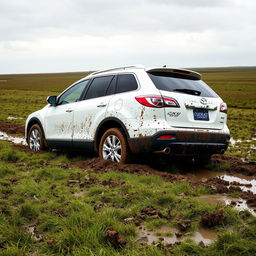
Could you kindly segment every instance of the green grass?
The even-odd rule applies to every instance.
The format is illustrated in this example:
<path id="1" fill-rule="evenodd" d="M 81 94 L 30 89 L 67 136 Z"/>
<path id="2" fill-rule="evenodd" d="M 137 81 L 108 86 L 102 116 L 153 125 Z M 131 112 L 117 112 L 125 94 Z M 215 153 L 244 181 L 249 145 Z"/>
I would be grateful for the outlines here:
<path id="1" fill-rule="evenodd" d="M 176 227 L 178 221 L 190 220 L 192 224 L 186 233 L 191 234 L 201 225 L 200 220 L 203 213 L 222 208 L 224 206 L 205 203 L 197 200 L 194 196 L 211 193 L 202 187 L 194 187 L 184 182 L 170 183 L 155 175 L 140 175 L 118 172 L 94 173 L 92 169 L 83 170 L 76 168 L 60 168 L 61 164 L 73 162 L 67 156 L 48 152 L 40 154 L 21 153 L 7 142 L 0 142 L 1 155 L 0 162 L 0 173 L 1 177 L 0 188 L 0 255 L 31 255 L 32 251 L 34 255 L 117 255 L 150 255 L 154 256 L 171 255 L 166 249 L 152 245 L 143 246 L 136 243 L 138 229 L 134 223 L 125 223 L 124 219 L 132 217 L 137 218 L 145 207 L 151 206 L 161 213 L 163 217 L 158 217 L 146 215 L 142 224 L 151 230 L 164 226 Z M 209 248 L 202 248 L 189 239 L 175 246 L 172 255 L 241 255 L 233 253 L 246 253 L 242 255 L 254 255 L 256 251 L 255 242 L 256 218 L 252 216 L 245 218 L 235 210 L 229 207 L 224 207 L 225 221 L 217 230 L 219 237 Z M 116 248 L 103 238 L 108 227 L 114 228 L 127 243 L 124 248 Z M 8 159 L 9 152 L 19 156 L 19 162 Z M 69 179 L 78 179 L 80 183 L 69 184 Z M 83 183 L 91 177 L 92 183 Z M 107 186 L 109 180 L 112 181 L 113 186 Z M 34 233 L 28 231 L 32 226 Z M 233 230 L 227 234 L 226 230 Z"/>
<path id="2" fill-rule="evenodd" d="M 84 159 L 80 157 L 73 159 L 66 156 L 48 152 L 41 154 L 33 154 L 22 152 L 12 147 L 9 143 L 0 141 L 0 256 L 27 255 L 85 255 L 110 256 L 121 255 L 134 256 L 191 255 L 256 255 L 256 218 L 252 216 L 246 217 L 229 207 L 224 207 L 224 212 L 226 219 L 222 226 L 215 227 L 218 234 L 217 241 L 207 248 L 202 248 L 189 239 L 174 247 L 171 254 L 167 248 L 150 245 L 143 246 L 136 243 L 138 230 L 134 223 L 125 224 L 124 219 L 131 217 L 137 218 L 145 207 L 151 206 L 160 211 L 164 218 L 146 216 L 142 223 L 151 230 L 164 226 L 177 227 L 177 222 L 185 220 L 191 221 L 191 227 L 187 230 L 187 234 L 193 234 L 200 225 L 200 219 L 203 213 L 219 209 L 224 206 L 209 204 L 196 200 L 196 196 L 212 193 L 203 186 L 194 187 L 185 182 L 170 183 L 164 181 L 160 176 L 110 172 L 97 174 L 90 169 L 84 171 L 77 168 L 64 169 L 61 165 Z M 245 141 L 256 137 L 256 115 L 255 110 L 256 104 L 256 68 L 213 68 L 197 70 L 203 74 L 203 79 L 229 104 L 229 113 L 228 124 L 231 131 L 231 137 L 242 140 L 233 147 L 229 147 L 228 153 L 240 156 L 250 160 L 255 160 L 255 141 Z M 14 75 L 0 75 L 0 120 L 23 124 L 28 114 L 43 107 L 46 103 L 46 97 L 60 92 L 73 82 L 87 74 L 81 73 Z M 120 250 L 115 248 L 103 238 L 108 227 L 114 227 L 127 242 L 126 246 Z M 110 179 L 115 181 L 115 185 L 109 187 L 103 184 Z M 68 181 L 75 179 L 81 182 L 70 185 Z M 213 170 L 217 168 L 225 169 L 229 166 L 212 166 Z M 29 227 L 35 227 L 35 234 L 29 233 Z M 91 185 L 85 182 L 91 177 L 94 181 Z M 22 118 L 9 120 L 9 116 Z M 170 167 L 170 171 L 176 171 Z"/>

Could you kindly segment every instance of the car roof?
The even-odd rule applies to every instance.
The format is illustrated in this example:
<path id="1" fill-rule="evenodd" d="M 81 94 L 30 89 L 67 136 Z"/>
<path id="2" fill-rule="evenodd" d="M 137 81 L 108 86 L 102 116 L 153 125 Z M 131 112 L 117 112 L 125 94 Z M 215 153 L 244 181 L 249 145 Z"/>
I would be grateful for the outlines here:
<path id="1" fill-rule="evenodd" d="M 168 73 L 177 74 L 177 75 L 186 77 L 191 79 L 200 80 L 201 78 L 201 74 L 191 70 L 185 69 L 166 67 L 162 67 L 146 68 L 142 65 L 133 65 L 129 66 L 125 66 L 108 69 L 96 71 L 87 76 L 80 80 L 82 80 L 87 79 L 95 76 L 109 74 L 124 73 L 128 71 L 133 72 L 135 72 L 139 70 L 144 70 L 145 72 L 152 73 Z"/>

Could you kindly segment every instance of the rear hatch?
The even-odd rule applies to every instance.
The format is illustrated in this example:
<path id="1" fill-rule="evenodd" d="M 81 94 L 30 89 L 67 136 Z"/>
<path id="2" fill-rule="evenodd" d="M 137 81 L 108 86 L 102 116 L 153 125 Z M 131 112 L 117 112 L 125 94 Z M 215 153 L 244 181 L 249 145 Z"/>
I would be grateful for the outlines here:
<path id="1" fill-rule="evenodd" d="M 215 129 L 216 130 L 223 129 L 224 125 L 223 118 L 219 108 L 222 101 L 216 93 L 205 83 L 201 79 L 201 75 L 193 71 L 162 68 L 164 69 L 153 69 L 147 70 L 149 76 L 162 95 L 173 99 L 177 102 L 179 107 L 165 107 L 165 116 L 166 120 L 172 127 L 181 128 Z"/>

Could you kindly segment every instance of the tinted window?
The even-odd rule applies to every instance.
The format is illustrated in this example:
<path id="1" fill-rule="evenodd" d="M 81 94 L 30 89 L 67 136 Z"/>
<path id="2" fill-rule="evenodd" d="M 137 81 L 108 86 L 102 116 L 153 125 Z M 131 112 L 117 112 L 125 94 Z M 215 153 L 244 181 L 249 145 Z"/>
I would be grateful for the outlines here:
<path id="1" fill-rule="evenodd" d="M 117 86 L 116 91 L 116 93 L 120 93 L 129 91 L 136 90 L 138 87 L 137 82 L 134 76 L 135 75 L 129 74 L 122 74 L 118 76 Z"/>
<path id="2" fill-rule="evenodd" d="M 166 73 L 159 73 L 155 74 L 150 72 L 149 76 L 155 85 L 157 89 L 162 90 L 168 91 L 175 92 L 190 94 L 198 96 L 207 97 L 218 97 L 218 95 L 205 83 L 201 80 L 193 80 L 181 78 L 175 78 L 171 76 Z"/>
<path id="3" fill-rule="evenodd" d="M 102 77 L 94 78 L 94 79 L 91 84 L 86 95 L 86 99 L 88 99 L 100 97 L 105 96 L 106 94 L 107 89 L 114 76 L 106 76 Z"/>
<path id="4" fill-rule="evenodd" d="M 115 76 L 112 80 L 107 90 L 106 95 L 111 95 L 115 93 L 116 86 L 117 76 Z"/>
<path id="5" fill-rule="evenodd" d="M 75 85 L 68 90 L 64 93 L 61 96 L 58 101 L 58 105 L 61 105 L 70 103 L 74 102 L 79 101 L 82 94 L 82 93 L 88 84 L 89 80 L 85 80 L 85 81 L 79 83 Z"/>

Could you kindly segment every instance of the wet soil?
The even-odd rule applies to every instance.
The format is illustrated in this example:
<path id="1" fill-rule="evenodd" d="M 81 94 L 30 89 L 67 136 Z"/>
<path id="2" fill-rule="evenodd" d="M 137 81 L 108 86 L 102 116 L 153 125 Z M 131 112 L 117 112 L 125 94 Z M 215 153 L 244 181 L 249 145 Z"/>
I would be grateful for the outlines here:
<path id="1" fill-rule="evenodd" d="M 242 174 L 249 176 L 256 176 L 256 162 L 243 162 L 239 157 L 228 155 L 214 155 L 212 158 L 213 161 L 220 164 L 226 164 L 230 166 L 226 169 L 227 174 L 228 173 L 233 174 L 235 173 Z"/>
<path id="2" fill-rule="evenodd" d="M 157 245 L 158 243 L 162 243 L 168 245 L 173 245 L 180 242 L 188 237 L 192 239 L 198 244 L 202 245 L 207 246 L 214 241 L 217 237 L 217 232 L 211 229 L 207 228 L 201 227 L 191 236 L 184 233 L 182 233 L 177 229 L 176 228 L 167 226 L 163 226 L 153 231 L 148 229 L 144 226 L 140 226 L 138 230 L 139 230 L 137 240 L 138 243 L 143 244 L 153 244 Z"/>
<path id="3" fill-rule="evenodd" d="M 156 175 L 160 176 L 165 180 L 169 182 L 187 181 L 194 186 L 202 185 L 202 184 L 211 189 L 213 193 L 225 195 L 236 192 L 240 197 L 242 204 L 240 205 L 246 205 L 245 209 L 250 208 L 256 211 L 256 162 L 244 162 L 238 157 L 227 155 L 214 155 L 212 158 L 212 162 L 218 165 L 224 165 L 229 167 L 224 172 L 216 171 L 205 168 L 200 168 L 190 161 L 156 155 L 141 157 L 135 160 L 136 164 L 119 164 L 108 161 L 102 160 L 92 155 L 92 156 L 84 160 L 74 162 L 62 168 L 68 168 L 74 166 L 86 170 L 91 169 L 95 172 L 102 173 L 110 170 L 113 171 L 132 173 L 138 175 Z M 23 125 L 0 121 L 0 130 L 11 134 L 23 133 L 24 129 Z M 29 152 L 28 147 L 17 143 L 14 147 L 15 147 L 22 151 Z M 70 152 L 65 152 L 72 160 L 73 150 Z M 108 186 L 114 186 L 113 181 L 109 181 L 109 184 L 104 184 Z M 86 152 L 81 154 L 89 156 Z M 238 206 L 234 202 L 232 206 Z M 77 152 L 75 152 L 75 156 L 77 156 Z"/>
<path id="4" fill-rule="evenodd" d="M 17 124 L 13 122 L 0 121 L 0 131 L 7 133 L 9 135 L 13 135 L 22 134 L 23 136 L 25 129 L 24 125 L 20 124 Z"/>
<path id="5" fill-rule="evenodd" d="M 122 238 L 120 236 L 118 232 L 116 231 L 111 227 L 109 228 L 108 228 L 106 232 L 103 236 L 103 238 L 109 242 L 114 248 L 121 248 L 125 246 L 126 245 L 126 241 Z"/>

